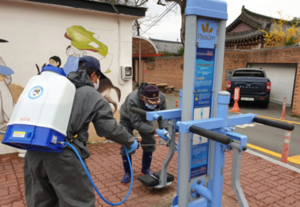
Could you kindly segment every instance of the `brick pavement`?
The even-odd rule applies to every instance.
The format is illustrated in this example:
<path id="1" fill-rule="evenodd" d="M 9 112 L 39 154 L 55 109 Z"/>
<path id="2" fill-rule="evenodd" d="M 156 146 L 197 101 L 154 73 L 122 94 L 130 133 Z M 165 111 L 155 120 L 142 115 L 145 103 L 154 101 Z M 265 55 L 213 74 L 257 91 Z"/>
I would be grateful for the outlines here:
<path id="1" fill-rule="evenodd" d="M 300 174 L 245 152 L 242 155 L 241 178 L 241 184 L 248 202 L 251 207 L 260 207 L 264 206 L 277 207 L 300 207 Z M 105 144 L 90 145 L 91 156 L 87 161 L 93 179 L 103 196 L 113 202 L 118 202 L 125 197 L 129 187 L 120 184 L 123 174 L 122 164 L 120 155 L 118 155 L 119 145 L 114 143 L 107 143 Z M 25 207 L 24 192 L 23 169 L 23 158 L 20 158 L 15 154 L 0 156 L 0 207 Z M 172 199 L 176 194 L 176 181 L 170 186 L 166 188 L 157 190 L 151 189 L 147 189 L 136 179 L 140 175 L 142 151 L 140 148 L 137 153 L 133 156 L 133 167 L 135 180 L 131 194 L 126 202 L 119 206 L 142 207 L 165 207 L 170 206 Z M 223 207 L 238 207 L 231 185 L 231 172 L 232 152 L 226 152 L 226 158 L 223 193 Z M 167 153 L 166 147 L 160 145 L 154 154 L 151 170 L 156 171 L 160 170 L 161 164 Z M 168 172 L 176 176 L 177 168 L 177 152 L 170 163 Z M 108 206 L 97 195 L 96 206 L 99 207 Z"/>

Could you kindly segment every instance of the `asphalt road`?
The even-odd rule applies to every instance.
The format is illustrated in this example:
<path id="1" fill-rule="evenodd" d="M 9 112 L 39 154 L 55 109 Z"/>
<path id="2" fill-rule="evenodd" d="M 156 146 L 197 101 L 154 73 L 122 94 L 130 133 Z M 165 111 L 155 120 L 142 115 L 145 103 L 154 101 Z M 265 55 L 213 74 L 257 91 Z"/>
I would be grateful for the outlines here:
<path id="1" fill-rule="evenodd" d="M 244 125 L 239 125 L 235 127 L 235 132 L 248 136 L 248 143 L 281 154 L 283 147 L 285 132 L 285 130 L 275 128 L 263 125 L 256 123 Z M 279 104 L 270 103 L 268 109 L 263 109 L 260 105 L 251 103 L 241 103 L 240 105 L 241 113 L 245 114 L 248 113 L 253 113 L 262 116 L 271 118 L 280 120 L 281 115 L 282 111 L 282 106 L 278 105 Z M 290 117 L 286 115 L 287 120 L 299 123 L 294 123 L 295 130 L 291 132 L 291 139 L 289 153 L 289 157 L 293 156 L 300 155 L 300 119 L 296 118 Z M 175 109 L 175 101 L 180 99 L 179 97 L 171 95 L 165 94 L 167 102 L 167 109 Z M 286 108 L 286 114 L 290 114 L 291 110 L 290 108 Z M 229 112 L 228 115 L 235 115 L 238 113 Z"/>
<path id="2" fill-rule="evenodd" d="M 271 127 L 256 123 L 245 125 L 240 125 L 235 127 L 237 133 L 240 133 L 248 136 L 248 143 L 270 150 L 281 154 L 282 152 L 284 142 L 284 138 L 286 131 L 284 130 Z M 270 103 L 268 109 L 262 109 L 259 105 L 241 104 L 240 108 L 242 114 L 249 113 L 253 113 L 264 117 L 263 118 L 269 117 L 275 119 L 280 119 L 276 121 L 280 121 L 282 110 L 282 106 L 276 104 Z M 291 138 L 289 152 L 289 157 L 293 156 L 300 155 L 300 118 L 289 117 L 288 114 L 290 114 L 291 109 L 287 108 L 286 116 L 286 120 L 293 121 L 294 129 L 291 134 Z M 237 114 L 235 113 L 229 112 L 230 115 Z"/>

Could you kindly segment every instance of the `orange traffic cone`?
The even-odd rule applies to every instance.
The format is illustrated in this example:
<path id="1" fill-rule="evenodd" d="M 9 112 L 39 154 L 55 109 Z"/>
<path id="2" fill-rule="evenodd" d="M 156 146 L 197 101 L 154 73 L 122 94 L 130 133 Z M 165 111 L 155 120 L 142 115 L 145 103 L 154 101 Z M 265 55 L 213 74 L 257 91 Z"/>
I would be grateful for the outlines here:
<path id="1" fill-rule="evenodd" d="M 281 119 L 287 119 L 285 118 L 286 110 L 286 97 L 284 97 L 283 105 L 282 110 L 282 114 L 280 118 Z"/>
<path id="2" fill-rule="evenodd" d="M 238 100 L 234 100 L 235 102 L 231 110 L 233 112 L 240 112 L 241 111 L 238 104 Z"/>
<path id="3" fill-rule="evenodd" d="M 291 131 L 286 130 L 285 136 L 284 139 L 284 143 L 282 152 L 281 161 L 281 162 L 286 163 L 288 162 L 289 147 L 291 136 Z M 291 124 L 290 122 L 287 123 Z"/>
<path id="4" fill-rule="evenodd" d="M 180 101 L 179 103 L 179 101 L 175 101 L 175 107 L 178 108 L 179 106 Z"/>

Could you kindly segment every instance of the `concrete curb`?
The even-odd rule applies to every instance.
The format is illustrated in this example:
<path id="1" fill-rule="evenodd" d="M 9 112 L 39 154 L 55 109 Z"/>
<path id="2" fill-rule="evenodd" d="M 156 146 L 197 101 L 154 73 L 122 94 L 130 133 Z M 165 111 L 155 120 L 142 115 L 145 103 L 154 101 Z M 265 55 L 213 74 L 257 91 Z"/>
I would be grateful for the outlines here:
<path id="1" fill-rule="evenodd" d="M 256 152 L 248 149 L 245 151 L 250 154 L 254 155 L 261 158 L 273 163 L 286 168 L 290 170 L 294 171 L 298 173 L 300 173 L 300 169 L 297 168 L 281 162 L 272 158 L 269 157 Z"/>

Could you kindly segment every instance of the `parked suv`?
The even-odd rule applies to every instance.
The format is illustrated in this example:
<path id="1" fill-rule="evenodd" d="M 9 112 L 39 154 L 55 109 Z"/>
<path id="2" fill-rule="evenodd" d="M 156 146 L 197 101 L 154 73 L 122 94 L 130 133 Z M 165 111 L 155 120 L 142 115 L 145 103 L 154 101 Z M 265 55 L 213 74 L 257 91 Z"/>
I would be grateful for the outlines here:
<path id="1" fill-rule="evenodd" d="M 265 71 L 261 69 L 247 68 L 243 68 L 245 69 L 235 69 L 232 74 L 231 78 L 227 81 L 227 85 L 226 87 L 227 91 L 231 93 L 231 105 L 233 104 L 234 100 L 234 88 L 239 86 L 240 90 L 240 101 L 255 102 L 259 102 L 261 103 L 263 108 L 268 108 L 270 96 L 271 86 L 271 82 L 267 77 Z"/>

